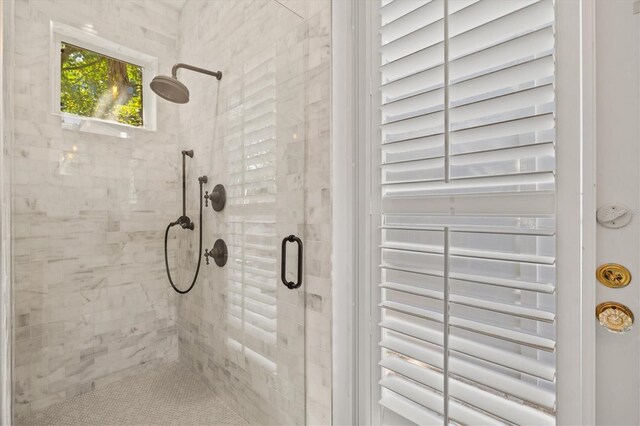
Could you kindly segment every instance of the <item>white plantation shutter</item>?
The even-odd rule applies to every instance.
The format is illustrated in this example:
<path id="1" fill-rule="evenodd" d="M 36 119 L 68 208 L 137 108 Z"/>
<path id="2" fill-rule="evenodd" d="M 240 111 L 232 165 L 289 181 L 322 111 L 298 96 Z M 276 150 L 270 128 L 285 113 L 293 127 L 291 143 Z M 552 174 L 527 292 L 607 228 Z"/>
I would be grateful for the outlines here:
<path id="1" fill-rule="evenodd" d="M 275 250 L 279 242 L 276 227 L 276 201 L 277 197 L 276 176 L 276 107 L 275 60 L 273 55 L 265 55 L 268 59 L 245 70 L 242 88 L 232 95 L 235 105 L 231 111 L 225 137 L 227 151 L 229 180 L 227 194 L 229 207 L 228 228 L 228 247 L 229 253 L 227 295 L 227 345 L 230 350 L 235 351 L 251 363 L 251 369 L 258 365 L 265 371 L 272 373 L 276 371 L 278 323 L 277 274 L 279 270 Z"/>
<path id="2" fill-rule="evenodd" d="M 550 0 L 380 0 L 379 63 L 381 189 L 380 346 L 380 405 L 394 416 L 418 424 L 554 424 L 556 407 L 555 338 L 555 185 L 554 2 Z"/>

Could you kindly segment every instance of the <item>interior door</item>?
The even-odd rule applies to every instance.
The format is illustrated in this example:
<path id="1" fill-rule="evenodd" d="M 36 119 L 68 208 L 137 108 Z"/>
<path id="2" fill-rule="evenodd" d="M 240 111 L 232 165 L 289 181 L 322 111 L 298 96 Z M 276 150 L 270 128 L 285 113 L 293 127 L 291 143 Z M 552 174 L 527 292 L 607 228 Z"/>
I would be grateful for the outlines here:
<path id="1" fill-rule="evenodd" d="M 580 389 L 580 291 L 580 166 L 579 107 L 579 65 L 580 44 L 578 3 L 546 1 L 454 0 L 380 0 L 368 10 L 371 93 L 369 101 L 371 124 L 363 148 L 368 150 L 369 165 L 367 179 L 371 184 L 365 249 L 371 252 L 363 286 L 371 308 L 371 331 L 367 349 L 370 377 L 363 380 L 369 396 L 368 424 L 581 424 Z"/>
<path id="2" fill-rule="evenodd" d="M 640 222 L 637 215 L 640 207 L 639 188 L 640 177 L 639 112 L 639 57 L 638 14 L 634 14 L 634 1 L 630 0 L 596 2 L 597 154 L 597 206 L 602 215 L 605 209 L 617 206 L 618 211 L 629 209 L 629 215 L 614 214 L 619 219 L 606 219 L 597 225 L 597 266 L 611 263 L 623 266 L 631 273 L 631 281 L 626 286 L 622 280 L 611 288 L 597 282 L 597 304 L 610 301 L 623 304 L 634 313 L 640 312 L 639 301 L 640 291 L 638 280 L 640 256 Z M 605 327 L 597 327 L 596 340 L 597 361 L 596 378 L 596 416 L 598 425 L 635 425 L 640 423 L 639 407 L 639 331 L 635 325 L 631 330 L 623 334 L 609 332 Z"/>

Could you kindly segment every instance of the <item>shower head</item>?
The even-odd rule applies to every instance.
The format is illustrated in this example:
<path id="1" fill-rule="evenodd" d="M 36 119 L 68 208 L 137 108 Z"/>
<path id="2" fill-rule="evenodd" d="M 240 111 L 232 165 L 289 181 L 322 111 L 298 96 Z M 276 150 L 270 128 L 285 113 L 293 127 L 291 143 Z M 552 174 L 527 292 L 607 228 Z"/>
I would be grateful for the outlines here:
<path id="1" fill-rule="evenodd" d="M 186 104 L 189 100 L 189 91 L 187 87 L 177 79 L 177 69 L 182 68 L 209 75 L 216 77 L 219 81 L 222 77 L 222 73 L 219 71 L 212 71 L 182 63 L 173 65 L 171 77 L 161 75 L 154 77 L 150 84 L 151 89 L 159 96 L 169 101 L 180 104 Z"/>
<path id="2" fill-rule="evenodd" d="M 189 91 L 187 87 L 176 78 L 167 76 L 160 75 L 153 78 L 152 82 L 150 84 L 151 89 L 159 96 L 166 100 L 180 104 L 186 104 L 189 100 Z"/>

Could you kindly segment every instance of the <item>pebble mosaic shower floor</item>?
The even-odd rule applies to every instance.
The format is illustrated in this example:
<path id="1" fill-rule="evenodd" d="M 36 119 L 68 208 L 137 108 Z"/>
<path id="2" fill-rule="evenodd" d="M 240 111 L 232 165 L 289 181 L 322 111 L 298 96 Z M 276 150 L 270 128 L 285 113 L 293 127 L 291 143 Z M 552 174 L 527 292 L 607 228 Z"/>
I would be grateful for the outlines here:
<path id="1" fill-rule="evenodd" d="M 17 426 L 61 426 L 116 425 L 120 426 L 133 425 L 248 425 L 241 417 L 229 408 L 196 376 L 183 366 L 176 363 L 172 363 L 147 372 L 126 378 L 97 390 L 83 394 L 45 409 L 18 421 Z"/>

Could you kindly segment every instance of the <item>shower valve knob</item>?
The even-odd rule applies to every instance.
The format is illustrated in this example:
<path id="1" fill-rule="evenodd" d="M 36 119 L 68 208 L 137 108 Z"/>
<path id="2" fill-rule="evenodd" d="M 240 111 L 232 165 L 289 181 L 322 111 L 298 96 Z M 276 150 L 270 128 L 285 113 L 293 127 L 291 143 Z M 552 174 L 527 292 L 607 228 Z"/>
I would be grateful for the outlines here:
<path id="1" fill-rule="evenodd" d="M 218 183 L 214 188 L 210 195 L 207 190 L 205 193 L 205 207 L 208 207 L 208 201 L 210 200 L 213 209 L 218 212 L 224 209 L 226 201 L 226 192 L 224 186 Z"/>
<path id="2" fill-rule="evenodd" d="M 210 195 L 207 190 L 206 192 L 205 190 L 205 197 L 204 195 L 205 201 L 205 206 L 208 206 L 208 200 L 211 200 L 213 204 L 213 202 L 217 202 L 220 200 L 221 196 L 220 192 L 218 191 L 213 191 Z"/>
<path id="3" fill-rule="evenodd" d="M 211 250 L 205 249 L 204 255 L 206 260 L 207 265 L 209 265 L 209 258 L 212 257 L 217 265 L 220 267 L 224 266 L 226 264 L 228 257 L 228 252 L 226 244 L 222 239 L 218 239 L 214 244 Z"/>

